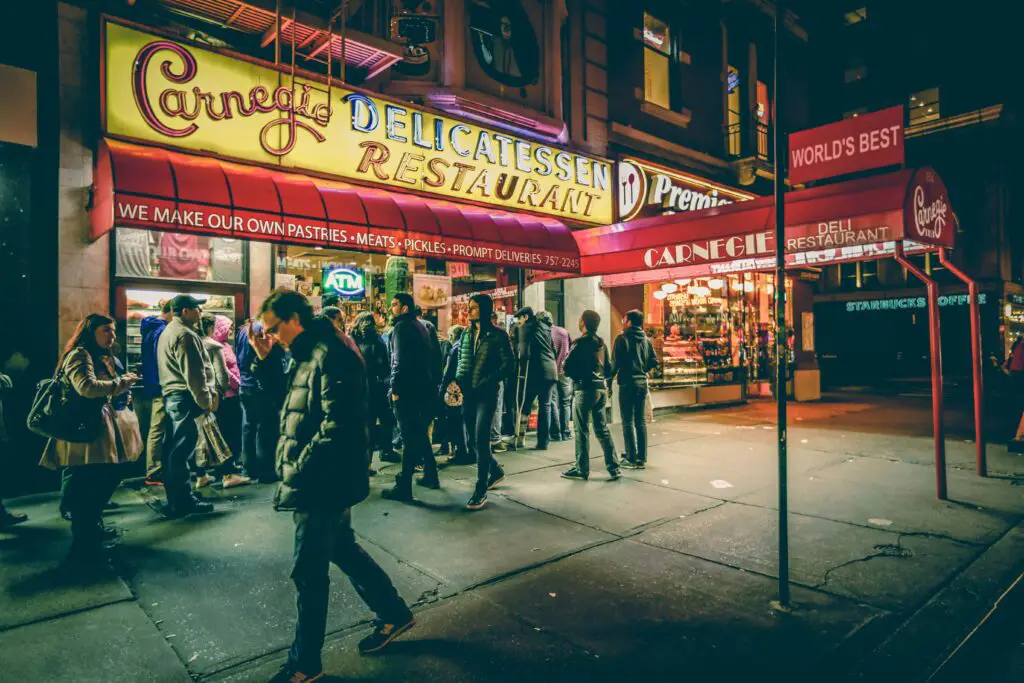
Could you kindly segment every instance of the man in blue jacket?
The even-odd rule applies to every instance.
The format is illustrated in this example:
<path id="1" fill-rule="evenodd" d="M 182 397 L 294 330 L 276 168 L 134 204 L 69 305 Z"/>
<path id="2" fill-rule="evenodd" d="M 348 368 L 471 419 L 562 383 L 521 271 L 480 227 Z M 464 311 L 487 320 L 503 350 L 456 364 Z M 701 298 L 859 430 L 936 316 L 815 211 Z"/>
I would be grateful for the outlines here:
<path id="1" fill-rule="evenodd" d="M 144 416 L 149 415 L 148 433 L 146 444 L 146 484 L 157 486 L 162 484 L 160 479 L 163 460 L 163 444 L 166 432 L 166 415 L 158 373 L 156 353 L 159 337 L 173 317 L 169 300 L 164 305 L 160 316 L 148 316 L 139 323 L 142 336 L 142 355 L 139 403 L 139 413 Z"/>

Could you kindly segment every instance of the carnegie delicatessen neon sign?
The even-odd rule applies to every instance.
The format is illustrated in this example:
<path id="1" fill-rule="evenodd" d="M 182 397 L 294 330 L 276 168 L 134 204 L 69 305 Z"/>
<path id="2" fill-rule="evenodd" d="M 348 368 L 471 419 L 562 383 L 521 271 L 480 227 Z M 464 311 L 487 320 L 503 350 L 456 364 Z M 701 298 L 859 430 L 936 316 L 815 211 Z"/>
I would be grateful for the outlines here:
<path id="1" fill-rule="evenodd" d="M 368 94 L 297 77 L 263 65 L 158 37 L 112 22 L 105 23 L 105 130 L 110 134 L 238 159 L 316 172 L 354 180 L 600 224 L 612 222 L 611 166 L 607 161 L 548 146 L 444 116 L 404 103 L 395 103 Z"/>

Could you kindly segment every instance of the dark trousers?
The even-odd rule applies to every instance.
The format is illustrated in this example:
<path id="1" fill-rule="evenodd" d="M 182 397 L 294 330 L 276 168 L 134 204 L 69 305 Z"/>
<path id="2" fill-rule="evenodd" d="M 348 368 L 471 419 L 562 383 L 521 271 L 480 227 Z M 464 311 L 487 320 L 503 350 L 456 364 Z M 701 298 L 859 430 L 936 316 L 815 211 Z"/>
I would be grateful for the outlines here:
<path id="1" fill-rule="evenodd" d="M 189 464 L 194 458 L 198 437 L 198 430 L 194 419 L 202 413 L 189 392 L 175 392 L 165 396 L 164 404 L 167 417 L 167 433 L 164 446 L 164 468 L 163 479 L 168 505 L 180 505 L 191 498 L 191 476 Z"/>
<path id="2" fill-rule="evenodd" d="M 477 463 L 477 476 L 476 493 L 482 493 L 487 490 L 489 477 L 499 475 L 503 471 L 491 451 L 491 428 L 498 401 L 498 391 L 496 386 L 478 390 L 474 392 L 465 391 L 463 410 L 466 428 L 468 450 Z"/>
<path id="3" fill-rule="evenodd" d="M 363 600 L 378 617 L 388 623 L 403 623 L 408 620 L 410 612 L 386 573 L 365 551 L 356 541 L 351 525 L 350 509 L 338 512 L 295 512 L 293 516 L 295 527 L 294 562 L 291 576 L 297 589 L 297 621 L 294 641 L 288 655 L 289 665 L 305 673 L 316 674 L 322 670 L 321 653 L 325 636 L 328 608 L 330 563 L 334 564 L 345 573 Z"/>
<path id="4" fill-rule="evenodd" d="M 573 386 L 572 380 L 563 374 L 560 376 L 555 385 L 555 393 L 552 406 L 552 414 L 558 413 L 558 426 L 563 440 L 569 440 L 572 436 L 570 426 L 570 421 L 572 413 Z M 552 433 L 555 433 L 554 421 L 552 421 Z"/>
<path id="5" fill-rule="evenodd" d="M 635 463 L 646 463 L 647 457 L 647 440 L 646 403 L 649 389 L 646 379 L 635 381 L 627 384 L 619 385 L 619 403 L 626 454 L 626 460 Z"/>
<path id="6" fill-rule="evenodd" d="M 552 389 L 555 382 L 546 380 L 534 380 L 527 383 L 524 398 L 521 404 L 520 436 L 525 436 L 529 417 L 534 401 L 538 401 L 537 446 L 542 448 L 550 442 L 551 410 Z"/>
<path id="7" fill-rule="evenodd" d="M 444 406 L 444 420 L 445 424 L 444 437 L 442 444 L 442 451 L 446 445 L 450 453 L 458 460 L 468 459 L 469 455 L 467 450 L 466 429 L 463 414 L 463 406 L 452 407 Z"/>
<path id="8" fill-rule="evenodd" d="M 590 423 L 593 419 L 594 430 L 604 454 L 606 467 L 611 471 L 619 467 L 613 441 L 608 426 L 605 412 L 608 402 L 608 392 L 602 388 L 588 388 L 582 390 L 577 389 L 574 396 L 574 418 L 576 429 L 576 469 L 588 476 L 590 469 Z"/>
<path id="9" fill-rule="evenodd" d="M 119 485 L 121 478 L 121 467 L 116 464 L 92 464 L 64 468 L 61 489 L 62 494 L 61 509 L 71 513 L 72 541 L 74 548 L 82 550 L 96 550 L 101 544 L 101 524 L 103 508 Z"/>
<path id="10" fill-rule="evenodd" d="M 279 427 L 279 415 L 265 394 L 257 388 L 243 388 L 240 395 L 242 410 L 241 432 L 243 465 L 248 475 L 266 481 L 272 481 L 276 479 L 275 457 Z"/>
<path id="11" fill-rule="evenodd" d="M 225 469 L 234 470 L 237 466 L 236 464 L 241 457 L 242 451 L 242 436 L 241 432 L 242 412 L 240 395 L 223 398 L 216 414 L 217 422 L 233 456 L 232 460 L 225 464 Z"/>
<path id="12" fill-rule="evenodd" d="M 395 418 L 385 386 L 381 385 L 376 387 L 371 387 L 369 418 L 368 426 L 373 450 L 378 450 L 383 454 L 388 454 L 394 451 L 393 438 L 395 431 Z"/>
<path id="13" fill-rule="evenodd" d="M 432 401 L 426 399 L 400 398 L 394 404 L 399 429 L 405 446 L 402 461 L 402 471 L 397 480 L 397 484 L 403 487 L 411 487 L 412 480 L 416 465 L 422 463 L 424 468 L 424 480 L 433 481 L 438 477 L 436 465 L 428 435 L 428 429 L 433 409 Z"/>

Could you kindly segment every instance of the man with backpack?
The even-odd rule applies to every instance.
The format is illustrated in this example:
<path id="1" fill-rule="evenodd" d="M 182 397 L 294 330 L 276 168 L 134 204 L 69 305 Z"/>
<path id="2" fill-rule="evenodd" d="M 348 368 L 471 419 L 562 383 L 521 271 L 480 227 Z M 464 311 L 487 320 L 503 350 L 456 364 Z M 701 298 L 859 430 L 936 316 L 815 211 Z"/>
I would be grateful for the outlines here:
<path id="1" fill-rule="evenodd" d="M 654 348 L 643 329 L 643 312 L 635 309 L 627 312 L 623 322 L 623 332 L 616 338 L 613 348 L 613 369 L 619 389 L 619 402 L 626 452 L 625 459 L 620 463 L 622 467 L 634 469 L 646 468 L 647 453 L 646 404 L 649 392 L 648 373 L 657 367 L 658 363 Z"/>

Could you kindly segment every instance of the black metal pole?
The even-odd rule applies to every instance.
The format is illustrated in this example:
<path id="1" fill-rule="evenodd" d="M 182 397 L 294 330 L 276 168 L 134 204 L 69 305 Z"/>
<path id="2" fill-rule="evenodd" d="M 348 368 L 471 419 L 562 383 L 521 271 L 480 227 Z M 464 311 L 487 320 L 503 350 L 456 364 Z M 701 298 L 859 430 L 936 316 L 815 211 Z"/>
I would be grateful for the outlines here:
<path id="1" fill-rule="evenodd" d="M 774 183 L 776 233 L 775 331 L 776 353 L 776 385 L 777 407 L 778 461 L 779 604 L 787 608 L 790 602 L 789 573 L 788 522 L 787 385 L 788 347 L 787 340 L 786 313 L 784 175 L 786 148 L 781 130 L 779 103 L 780 51 L 781 45 L 780 28 L 784 28 L 782 1 L 776 3 L 774 28 L 773 101 Z"/>

